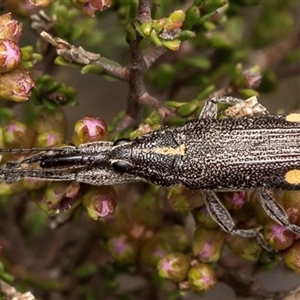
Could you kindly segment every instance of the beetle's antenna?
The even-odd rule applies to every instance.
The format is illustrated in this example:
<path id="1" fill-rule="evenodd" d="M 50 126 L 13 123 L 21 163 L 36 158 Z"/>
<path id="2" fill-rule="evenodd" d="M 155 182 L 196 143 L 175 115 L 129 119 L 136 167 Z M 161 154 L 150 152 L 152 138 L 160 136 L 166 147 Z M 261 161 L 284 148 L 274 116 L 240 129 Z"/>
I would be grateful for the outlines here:
<path id="1" fill-rule="evenodd" d="M 23 178 L 34 178 L 38 179 L 47 180 L 67 181 L 76 180 L 76 173 L 69 172 L 63 172 L 66 170 L 58 169 L 47 170 L 41 169 L 42 170 L 34 169 L 26 169 L 14 168 L 6 167 L 6 166 L 1 169 L 0 170 L 0 182 L 13 183 L 18 181 L 22 179 Z"/>
<path id="2" fill-rule="evenodd" d="M 0 153 L 22 153 L 39 152 L 50 152 L 48 151 L 59 152 L 64 151 L 70 146 L 63 146 L 65 147 L 49 148 L 35 148 L 37 147 L 31 148 L 0 148 Z"/>

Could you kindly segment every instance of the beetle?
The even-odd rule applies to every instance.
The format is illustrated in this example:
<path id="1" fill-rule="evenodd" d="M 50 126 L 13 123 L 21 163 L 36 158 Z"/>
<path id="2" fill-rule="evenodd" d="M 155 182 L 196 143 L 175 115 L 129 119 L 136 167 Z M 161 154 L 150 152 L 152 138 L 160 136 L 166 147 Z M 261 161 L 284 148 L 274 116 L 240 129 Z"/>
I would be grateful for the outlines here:
<path id="1" fill-rule="evenodd" d="M 300 114 L 295 113 L 287 115 L 271 115 L 254 97 L 244 101 L 238 98 L 227 96 L 211 98 L 205 105 L 198 119 L 189 121 L 184 125 L 176 127 L 167 127 L 138 137 L 132 140 L 122 139 L 112 142 L 96 142 L 83 144 L 76 147 L 68 146 L 51 149 L 1 149 L 0 152 L 19 152 L 40 151 L 20 161 L 8 162 L 0 171 L 0 180 L 9 183 L 15 182 L 25 177 L 37 178 L 47 180 L 73 180 L 94 185 L 108 185 L 142 181 L 163 186 L 182 185 L 191 189 L 198 189 L 202 191 L 206 207 L 214 220 L 228 233 L 242 237 L 255 237 L 265 249 L 270 250 L 258 229 L 238 229 L 228 211 L 217 197 L 216 192 L 253 189 L 257 191 L 261 205 L 271 219 L 284 226 L 296 234 L 300 234 L 300 227 L 290 222 L 286 213 L 269 192 L 269 189 L 300 190 Z M 219 102 L 231 106 L 227 111 L 228 118 L 217 118 Z"/>

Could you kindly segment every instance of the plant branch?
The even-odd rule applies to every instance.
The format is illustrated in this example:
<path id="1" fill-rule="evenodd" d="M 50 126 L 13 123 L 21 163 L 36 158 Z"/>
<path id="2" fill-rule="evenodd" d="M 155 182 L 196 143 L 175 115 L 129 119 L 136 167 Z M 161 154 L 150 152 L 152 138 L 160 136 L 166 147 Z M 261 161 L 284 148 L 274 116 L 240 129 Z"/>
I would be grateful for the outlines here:
<path id="1" fill-rule="evenodd" d="M 167 50 L 166 48 L 162 47 L 153 46 L 150 50 L 145 56 L 144 54 L 144 59 L 146 66 L 147 70 L 155 63 L 160 56 L 164 54 Z"/>
<path id="2" fill-rule="evenodd" d="M 150 0 L 139 0 L 139 3 L 136 15 L 136 19 L 141 23 L 147 22 L 151 22 L 152 18 L 151 17 L 151 9 L 152 1 Z"/>
<path id="3" fill-rule="evenodd" d="M 127 69 L 123 67 L 117 66 L 111 64 L 106 60 L 100 59 L 100 54 L 89 52 L 85 50 L 81 47 L 76 47 L 62 39 L 58 38 L 55 38 L 48 33 L 44 31 L 40 34 L 46 41 L 53 45 L 56 49 L 57 54 L 65 59 L 69 63 L 75 63 L 85 65 L 90 65 L 92 64 L 100 66 L 104 69 L 103 73 L 114 77 L 123 80 L 127 80 L 128 76 Z"/>
<path id="4" fill-rule="evenodd" d="M 163 107 L 162 103 L 147 92 L 143 78 L 145 73 L 149 68 L 166 50 L 153 47 L 151 52 L 146 56 L 144 57 L 138 46 L 142 38 L 136 31 L 137 37 L 135 40 L 129 42 L 130 52 L 130 63 L 128 68 L 129 80 L 129 96 L 128 96 L 126 113 L 123 119 L 119 124 L 116 131 L 120 131 L 133 124 L 137 121 L 140 110 L 140 105 L 143 104 L 158 110 L 161 115 L 165 116 L 172 113 L 169 109 Z M 140 0 L 139 3 L 136 15 L 136 19 L 140 22 L 147 22 L 151 21 L 151 0 Z"/>

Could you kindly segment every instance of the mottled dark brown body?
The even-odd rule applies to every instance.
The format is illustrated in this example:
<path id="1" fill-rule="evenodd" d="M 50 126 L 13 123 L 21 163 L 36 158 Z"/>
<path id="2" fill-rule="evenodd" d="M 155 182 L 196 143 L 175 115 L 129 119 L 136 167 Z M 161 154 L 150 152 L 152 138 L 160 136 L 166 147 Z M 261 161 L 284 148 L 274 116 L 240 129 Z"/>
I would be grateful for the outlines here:
<path id="1" fill-rule="evenodd" d="M 256 188 L 289 189 L 300 189 L 300 183 L 285 178 L 288 171 L 295 170 L 300 170 L 300 123 L 288 121 L 285 116 L 266 115 L 262 117 L 230 119 L 200 119 L 191 121 L 180 127 L 171 127 L 149 133 L 135 139 L 130 143 L 114 147 L 112 151 L 112 161 L 122 161 L 130 166 L 126 172 L 146 179 L 153 183 L 166 186 L 178 184 L 182 184 L 189 188 L 209 190 L 231 190 Z"/>

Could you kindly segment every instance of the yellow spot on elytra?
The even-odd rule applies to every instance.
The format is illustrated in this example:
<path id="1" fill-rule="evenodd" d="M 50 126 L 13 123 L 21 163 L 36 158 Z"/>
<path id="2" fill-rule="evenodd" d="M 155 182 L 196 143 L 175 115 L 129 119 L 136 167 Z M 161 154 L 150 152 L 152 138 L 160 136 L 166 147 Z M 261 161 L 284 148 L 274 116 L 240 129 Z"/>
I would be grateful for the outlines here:
<path id="1" fill-rule="evenodd" d="M 181 156 L 185 155 L 185 146 L 186 145 L 182 144 L 181 145 L 175 148 L 169 147 L 164 147 L 150 148 L 146 148 L 142 149 L 142 151 L 148 153 L 152 153 L 164 155 L 181 155 Z"/>
<path id="2" fill-rule="evenodd" d="M 286 121 L 293 122 L 300 122 L 300 114 L 298 113 L 293 113 L 286 116 Z"/>
<path id="3" fill-rule="evenodd" d="M 300 170 L 295 169 L 293 170 L 288 171 L 285 175 L 285 181 L 290 184 L 295 185 L 299 185 L 300 183 Z"/>

